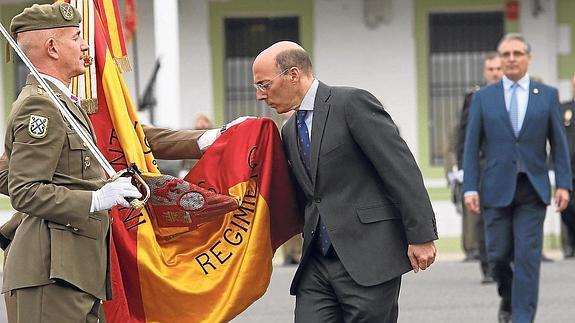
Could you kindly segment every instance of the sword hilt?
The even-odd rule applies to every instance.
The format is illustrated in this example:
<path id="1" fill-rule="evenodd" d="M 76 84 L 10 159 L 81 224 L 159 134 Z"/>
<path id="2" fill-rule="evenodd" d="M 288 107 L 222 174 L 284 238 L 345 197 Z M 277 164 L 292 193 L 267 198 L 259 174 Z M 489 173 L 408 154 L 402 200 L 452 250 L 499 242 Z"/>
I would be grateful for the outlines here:
<path id="1" fill-rule="evenodd" d="M 116 173 L 111 177 L 109 181 L 113 181 L 120 177 L 130 177 L 136 181 L 145 191 L 144 197 L 142 199 L 130 198 L 125 199 L 129 202 L 132 209 L 139 210 L 143 209 L 146 203 L 150 197 L 150 189 L 149 187 L 141 176 L 141 172 L 134 163 L 127 168 Z"/>

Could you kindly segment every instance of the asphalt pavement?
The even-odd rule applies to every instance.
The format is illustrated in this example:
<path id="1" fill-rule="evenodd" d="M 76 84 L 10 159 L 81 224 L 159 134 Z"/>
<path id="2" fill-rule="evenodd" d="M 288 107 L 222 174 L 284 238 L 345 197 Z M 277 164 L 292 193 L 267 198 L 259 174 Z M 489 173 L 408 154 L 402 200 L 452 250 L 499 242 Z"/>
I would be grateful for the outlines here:
<path id="1" fill-rule="evenodd" d="M 475 262 L 462 262 L 456 258 L 437 262 L 429 269 L 416 274 L 412 273 L 404 275 L 400 297 L 399 323 L 490 323 L 497 322 L 497 310 L 499 302 L 495 284 L 485 285 L 480 284 L 479 264 Z M 539 305 L 535 322 L 548 323 L 558 323 L 575 322 L 575 260 L 561 260 L 558 255 L 554 262 L 542 264 Z M 296 267 L 276 266 L 267 293 L 243 313 L 234 319 L 233 323 L 263 322 L 284 323 L 293 322 L 293 311 L 295 299 L 289 295 L 288 288 Z"/>
<path id="2" fill-rule="evenodd" d="M 478 262 L 462 262 L 456 257 L 448 257 L 448 260 L 439 260 L 430 268 L 417 274 L 411 273 L 404 275 L 400 298 L 399 323 L 489 323 L 496 322 L 498 300 L 495 284 L 481 286 Z M 542 264 L 540 295 L 536 322 L 547 323 L 556 323 L 575 322 L 575 260 L 562 260 L 559 255 L 555 255 L 556 261 Z M 275 323 L 293 323 L 293 311 L 295 299 L 287 292 L 296 267 L 275 265 L 270 285 L 265 295 L 244 312 L 234 319 L 232 323 L 270 322 Z M 0 304 L 0 323 L 7 322 L 3 300 Z"/>

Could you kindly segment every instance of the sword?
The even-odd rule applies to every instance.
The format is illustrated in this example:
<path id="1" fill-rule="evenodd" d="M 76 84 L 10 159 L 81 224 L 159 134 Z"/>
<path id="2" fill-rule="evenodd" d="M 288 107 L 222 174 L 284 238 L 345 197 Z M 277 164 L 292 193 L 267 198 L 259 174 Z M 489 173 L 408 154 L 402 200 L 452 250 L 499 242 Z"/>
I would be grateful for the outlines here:
<path id="1" fill-rule="evenodd" d="M 127 169 L 117 173 L 92 140 L 90 134 L 77 121 L 71 113 L 57 97 L 52 89 L 39 73 L 33 64 L 0 22 L 0 31 L 14 50 L 25 64 L 34 77 L 44 89 L 50 98 L 56 105 L 61 113 L 71 126 L 78 134 L 83 142 L 99 163 L 112 181 L 121 176 L 130 175 L 134 177 L 146 190 L 146 194 L 143 200 L 134 199 L 130 201 L 131 208 L 139 210 L 143 208 L 150 195 L 149 188 L 141 176 L 134 164 Z"/>

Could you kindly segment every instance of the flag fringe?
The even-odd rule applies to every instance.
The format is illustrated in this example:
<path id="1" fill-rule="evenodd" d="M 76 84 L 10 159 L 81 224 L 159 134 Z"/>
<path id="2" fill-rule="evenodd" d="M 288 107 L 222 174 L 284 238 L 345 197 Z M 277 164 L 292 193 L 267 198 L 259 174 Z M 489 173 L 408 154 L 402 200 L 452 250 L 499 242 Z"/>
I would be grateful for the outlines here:
<path id="1" fill-rule="evenodd" d="M 97 113 L 98 109 L 98 102 L 97 98 L 92 98 L 90 99 L 82 99 L 80 104 L 82 108 L 89 115 Z"/>
<path id="2" fill-rule="evenodd" d="M 123 56 L 121 57 L 117 57 L 113 58 L 117 66 L 121 73 L 129 72 L 132 71 L 132 68 L 129 60 L 127 56 Z"/>
<path id="3" fill-rule="evenodd" d="M 5 63 L 10 63 L 12 60 L 12 51 L 9 43 L 6 40 L 5 47 Z"/>

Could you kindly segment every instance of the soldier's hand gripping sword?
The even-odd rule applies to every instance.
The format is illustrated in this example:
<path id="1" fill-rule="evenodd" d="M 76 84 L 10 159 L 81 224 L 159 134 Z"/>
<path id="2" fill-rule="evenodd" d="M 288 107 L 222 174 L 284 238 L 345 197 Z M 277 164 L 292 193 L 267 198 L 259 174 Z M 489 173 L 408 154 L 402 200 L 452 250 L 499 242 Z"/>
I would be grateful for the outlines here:
<path id="1" fill-rule="evenodd" d="M 133 177 L 141 186 L 146 191 L 142 200 L 134 199 L 130 201 L 130 206 L 134 209 L 139 210 L 143 208 L 150 196 L 150 190 L 148 186 L 141 176 L 134 164 L 127 169 L 117 172 L 114 169 L 91 139 L 91 137 L 81 125 L 76 120 L 69 111 L 57 97 L 54 92 L 15 41 L 0 22 L 0 31 L 10 45 L 25 64 L 31 73 L 43 88 L 64 117 L 68 121 L 70 125 L 78 134 L 83 142 L 105 171 L 111 180 L 113 180 L 120 176 L 124 176 L 128 175 Z"/>

